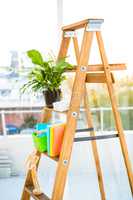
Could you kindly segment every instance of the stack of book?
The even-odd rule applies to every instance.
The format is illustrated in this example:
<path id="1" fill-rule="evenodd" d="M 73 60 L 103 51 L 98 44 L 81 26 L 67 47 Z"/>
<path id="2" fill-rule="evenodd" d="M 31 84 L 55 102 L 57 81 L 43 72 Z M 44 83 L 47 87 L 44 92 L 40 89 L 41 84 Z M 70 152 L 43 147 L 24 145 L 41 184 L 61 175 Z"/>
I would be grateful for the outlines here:
<path id="1" fill-rule="evenodd" d="M 40 123 L 36 125 L 36 131 L 32 134 L 35 147 L 41 152 L 47 151 L 48 155 L 52 157 L 55 157 L 59 155 L 61 151 L 61 147 L 62 145 L 63 139 L 65 128 L 65 123 L 57 122 L 59 123 L 53 123 L 55 124 L 49 123 Z"/>
<path id="2" fill-rule="evenodd" d="M 63 139 L 65 127 L 65 124 L 61 123 L 57 123 L 59 124 L 50 125 L 48 126 L 47 139 L 47 151 L 49 156 L 54 157 L 59 155 L 60 153 Z"/>

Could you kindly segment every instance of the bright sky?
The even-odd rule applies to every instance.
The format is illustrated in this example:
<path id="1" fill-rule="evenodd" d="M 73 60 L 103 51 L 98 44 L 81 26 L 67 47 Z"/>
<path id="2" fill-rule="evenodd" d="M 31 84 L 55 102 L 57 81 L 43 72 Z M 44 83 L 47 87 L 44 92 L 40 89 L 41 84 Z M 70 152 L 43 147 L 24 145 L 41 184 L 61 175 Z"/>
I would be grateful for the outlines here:
<path id="1" fill-rule="evenodd" d="M 56 13 L 57 9 L 56 4 L 56 0 L 0 0 L 0 65 L 9 65 L 9 51 L 14 50 L 25 51 L 32 48 L 36 48 L 46 52 L 49 49 L 55 50 L 57 43 L 56 44 L 57 38 L 57 17 Z M 132 7 L 133 9 L 132 3 L 133 4 L 132 0 L 77 0 L 64 0 L 64 14 L 63 23 L 65 24 L 74 22 L 85 18 L 92 17 L 100 17 L 105 19 L 102 29 L 105 43 L 105 45 L 110 62 L 126 62 L 128 65 L 128 70 L 133 72 L 133 27 L 132 22 L 133 16 Z M 96 50 L 94 47 L 93 54 Z"/>

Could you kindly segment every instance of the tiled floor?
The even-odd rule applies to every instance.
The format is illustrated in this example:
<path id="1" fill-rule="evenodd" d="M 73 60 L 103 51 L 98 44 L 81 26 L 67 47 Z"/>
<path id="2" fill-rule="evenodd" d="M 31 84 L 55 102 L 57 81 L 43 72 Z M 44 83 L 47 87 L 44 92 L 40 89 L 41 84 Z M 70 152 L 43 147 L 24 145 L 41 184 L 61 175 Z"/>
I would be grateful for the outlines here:
<path id="1" fill-rule="evenodd" d="M 79 175 L 70 175 L 68 176 L 68 180 L 66 186 L 64 197 L 64 200 L 100 200 L 100 196 L 98 190 L 97 184 L 97 180 L 94 174 L 81 174 Z M 129 187 L 126 177 L 120 174 L 116 176 L 110 176 L 106 174 L 106 176 L 104 173 L 104 177 L 106 189 L 106 200 L 132 200 L 132 198 Z M 20 198 L 23 186 L 24 181 L 24 177 L 11 177 L 13 178 L 5 179 L 0 179 L 0 200 L 20 200 Z M 44 188 L 45 192 L 50 196 L 52 192 L 51 184 L 52 185 L 53 185 L 54 177 L 46 175 L 42 175 L 40 178 L 41 187 Z"/>

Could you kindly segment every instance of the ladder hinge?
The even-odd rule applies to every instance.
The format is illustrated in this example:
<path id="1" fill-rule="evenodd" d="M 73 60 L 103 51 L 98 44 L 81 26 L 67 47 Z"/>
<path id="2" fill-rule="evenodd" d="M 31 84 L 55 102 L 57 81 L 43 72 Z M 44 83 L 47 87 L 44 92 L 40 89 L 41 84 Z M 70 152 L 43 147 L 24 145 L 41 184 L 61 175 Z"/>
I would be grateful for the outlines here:
<path id="1" fill-rule="evenodd" d="M 101 26 L 104 21 L 103 19 L 89 19 L 86 29 L 86 31 L 90 31 L 91 32 L 96 31 L 100 31 L 101 27 Z"/>
<path id="2" fill-rule="evenodd" d="M 64 32 L 64 37 L 76 37 L 77 36 L 76 31 L 68 31 Z"/>

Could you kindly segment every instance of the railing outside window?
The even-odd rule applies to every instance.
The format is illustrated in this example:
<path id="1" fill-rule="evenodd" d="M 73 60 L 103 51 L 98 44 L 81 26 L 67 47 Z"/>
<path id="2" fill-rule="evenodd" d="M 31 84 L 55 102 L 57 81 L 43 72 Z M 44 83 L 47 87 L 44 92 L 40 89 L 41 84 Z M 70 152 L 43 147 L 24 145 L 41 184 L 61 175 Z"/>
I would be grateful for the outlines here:
<path id="1" fill-rule="evenodd" d="M 23 134 L 31 134 L 33 131 L 35 126 L 34 126 L 40 119 L 41 110 L 32 108 L 32 110 L 1 110 L 0 113 L 1 126 L 0 127 L 0 135 L 3 136 L 18 134 L 22 135 Z M 93 108 L 91 109 L 93 116 L 94 123 L 94 127 L 96 131 L 113 131 L 115 126 L 114 124 L 113 115 L 110 107 L 102 107 L 98 108 Z M 119 109 L 121 116 L 124 129 L 125 130 L 133 130 L 133 107 L 119 107 Z M 83 110 L 81 108 L 81 111 L 79 119 L 79 126 L 84 126 L 84 118 L 85 118 Z"/>

